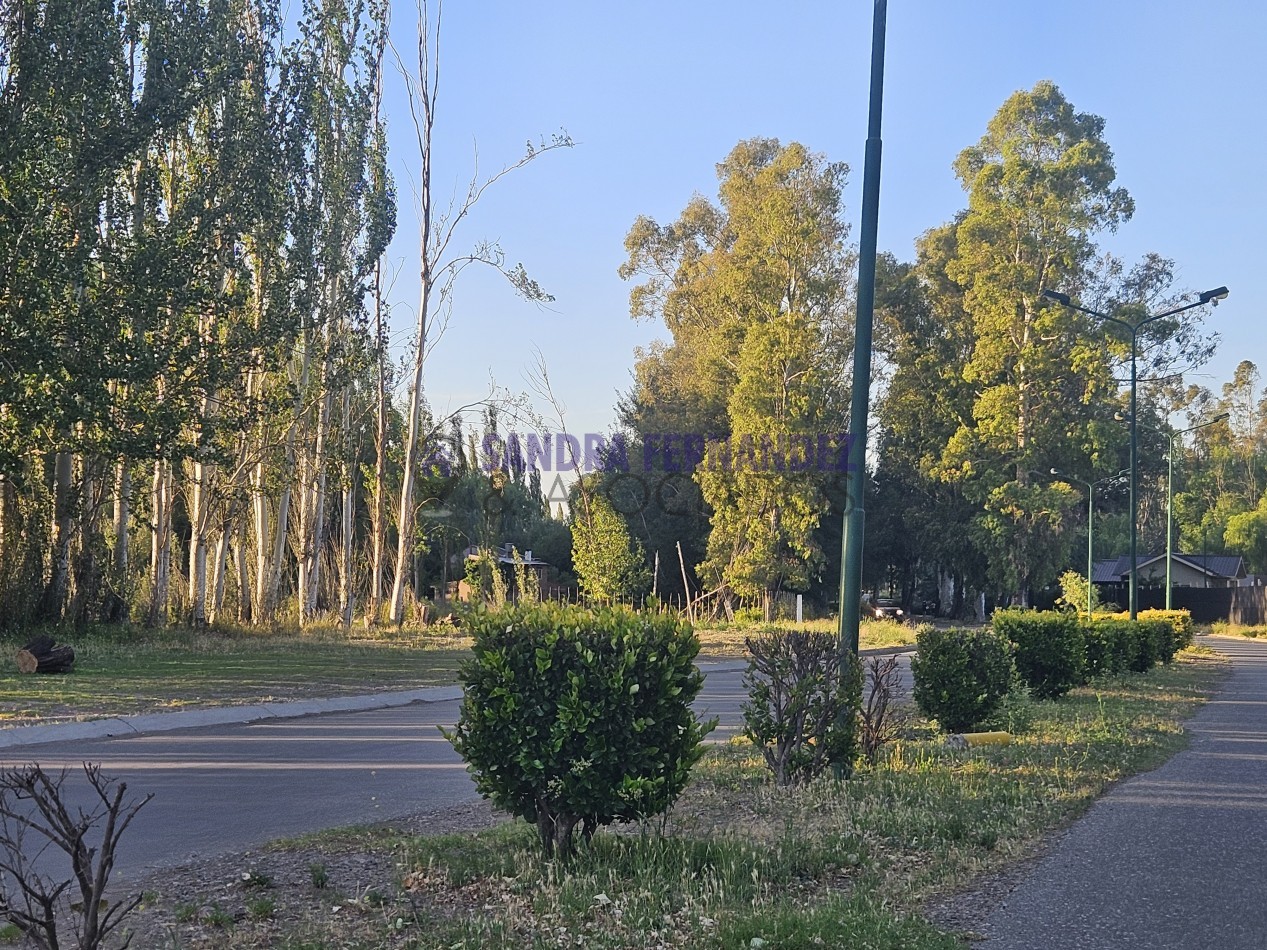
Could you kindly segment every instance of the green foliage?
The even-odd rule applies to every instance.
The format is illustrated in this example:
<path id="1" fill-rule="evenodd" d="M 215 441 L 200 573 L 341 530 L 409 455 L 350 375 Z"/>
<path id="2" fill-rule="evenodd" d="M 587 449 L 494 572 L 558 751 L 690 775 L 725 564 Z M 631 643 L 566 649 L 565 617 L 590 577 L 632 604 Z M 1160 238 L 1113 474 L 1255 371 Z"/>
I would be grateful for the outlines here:
<path id="1" fill-rule="evenodd" d="M 1086 652 L 1081 626 L 1075 614 L 1053 611 L 1038 612 L 1013 609 L 996 611 L 990 621 L 994 631 L 1013 645 L 1016 667 L 1021 679 L 1037 698 L 1057 698 L 1083 682 Z"/>
<path id="2" fill-rule="evenodd" d="M 779 786 L 808 783 L 831 764 L 849 771 L 859 751 L 858 714 L 861 703 L 862 667 L 857 657 L 848 651 L 841 656 L 839 638 L 828 633 L 793 630 L 773 630 L 745 640 L 750 656 L 743 682 L 750 698 L 743 706 L 745 733 L 761 751 Z"/>
<path id="3" fill-rule="evenodd" d="M 1155 611 L 1141 611 L 1138 620 L 1132 621 L 1124 614 L 1113 616 L 1098 616 L 1082 626 L 1086 644 L 1088 677 L 1125 672 L 1146 673 L 1159 662 L 1169 663 L 1177 651 L 1191 644 L 1191 618 L 1187 611 Z"/>
<path id="4" fill-rule="evenodd" d="M 1057 601 L 1057 606 L 1076 612 L 1086 612 L 1088 603 L 1088 587 L 1090 587 L 1090 602 L 1092 614 L 1102 606 L 1098 587 L 1089 583 L 1085 574 L 1070 570 L 1061 574 L 1058 582 L 1062 592 Z"/>
<path id="5" fill-rule="evenodd" d="M 570 855 L 574 827 L 583 819 L 589 824 L 646 818 L 667 810 L 685 786 L 691 767 L 702 754 L 701 741 L 713 725 L 698 723 L 690 707 L 704 680 L 694 665 L 699 643 L 688 625 L 674 619 L 612 608 L 589 610 L 570 605 L 528 604 L 496 610 L 474 609 L 463 620 L 473 640 L 473 657 L 461 669 L 464 696 L 458 725 L 445 735 L 467 762 L 480 792 L 501 808 L 537 824 L 545 854 Z"/>
<path id="6" fill-rule="evenodd" d="M 645 564 L 645 555 L 640 544 L 632 539 L 624 520 L 604 495 L 586 489 L 573 495 L 571 526 L 573 567 L 585 595 L 591 602 L 608 603 L 635 598 L 645 593 L 650 579 Z"/>
<path id="7" fill-rule="evenodd" d="M 1165 663 L 1170 663 L 1178 649 L 1177 638 L 1174 625 L 1168 620 L 1159 618 L 1145 619 L 1141 617 L 1138 621 L 1142 636 L 1148 639 L 1152 646 L 1152 652 L 1156 662 Z"/>
<path id="8" fill-rule="evenodd" d="M 966 731 L 988 719 L 998 708 L 1017 680 L 1011 645 L 991 630 L 966 629 L 939 629 L 931 627 L 921 632 L 917 640 L 917 653 L 912 659 L 915 703 L 925 715 L 935 719 L 948 732 Z"/>
<path id="9" fill-rule="evenodd" d="M 848 167 L 824 159 L 800 144 L 757 137 L 738 143 L 718 166 L 718 203 L 696 196 L 671 225 L 640 217 L 625 238 L 629 257 L 621 269 L 622 278 L 641 280 L 630 292 L 630 313 L 636 318 L 661 318 L 673 341 L 639 354 L 635 384 L 624 411 L 628 425 L 664 466 L 694 477 L 711 513 L 706 551 L 699 568 L 704 585 L 728 595 L 762 599 L 765 619 L 772 619 L 773 595 L 781 588 L 805 591 L 817 578 L 822 552 L 816 528 L 827 503 L 822 472 L 783 464 L 762 466 L 726 461 L 763 438 L 786 445 L 789 438 L 842 431 L 846 398 L 838 368 L 849 360 L 848 275 L 852 268 L 841 201 Z M 709 433 L 708 462 L 679 449 L 671 464 L 651 433 Z M 686 550 L 699 549 L 698 539 L 682 538 Z M 691 519 L 689 528 L 703 528 L 700 519 Z"/>
<path id="10" fill-rule="evenodd" d="M 1162 620 L 1166 621 L 1172 626 L 1175 651 L 1191 646 L 1193 642 L 1193 622 L 1190 612 L 1186 609 L 1165 610 L 1161 609 L 1138 610 L 1137 616 L 1140 621 Z"/>
<path id="11" fill-rule="evenodd" d="M 1117 673 L 1126 669 L 1129 651 L 1123 644 L 1129 640 L 1125 628 L 1129 622 L 1104 619 L 1096 619 L 1083 625 L 1083 632 L 1085 661 L 1084 676 L 1088 680 Z"/>

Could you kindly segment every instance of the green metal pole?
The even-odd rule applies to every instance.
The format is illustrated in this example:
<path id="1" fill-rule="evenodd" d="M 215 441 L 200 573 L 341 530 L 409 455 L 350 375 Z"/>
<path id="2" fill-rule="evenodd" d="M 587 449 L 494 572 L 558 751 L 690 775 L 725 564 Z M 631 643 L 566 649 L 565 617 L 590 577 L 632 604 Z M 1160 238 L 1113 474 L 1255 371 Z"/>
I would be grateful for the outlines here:
<path id="1" fill-rule="evenodd" d="M 865 154 L 859 260 L 857 313 L 851 401 L 849 463 L 842 543 L 842 565 L 840 583 L 840 614 L 839 623 L 841 664 L 845 662 L 845 653 L 858 653 L 863 542 L 865 524 L 866 452 L 872 346 L 878 219 L 882 146 L 881 127 L 887 0 L 875 0 L 874 7 L 868 133 Z"/>
<path id="2" fill-rule="evenodd" d="M 1172 606 L 1171 593 L 1172 587 L 1171 564 L 1172 560 L 1173 530 L 1172 512 L 1173 500 L 1173 467 L 1174 433 L 1169 437 L 1168 462 L 1167 495 L 1166 582 L 1165 608 L 1168 612 Z"/>
<path id="3" fill-rule="evenodd" d="M 1137 379 L 1137 335 L 1138 327 L 1132 325 L 1131 342 L 1130 413 L 1131 418 L 1130 431 L 1130 519 L 1129 551 L 1130 559 L 1129 588 L 1129 618 L 1133 621 L 1137 619 L 1138 611 L 1138 579 L 1137 575 L 1138 561 L 1137 556 L 1138 522 L 1137 502 L 1138 498 Z"/>
<path id="4" fill-rule="evenodd" d="M 1087 544 L 1087 607 L 1088 621 L 1091 617 L 1092 611 L 1093 543 L 1094 483 L 1088 483 L 1088 522 L 1087 531 L 1088 535 Z"/>

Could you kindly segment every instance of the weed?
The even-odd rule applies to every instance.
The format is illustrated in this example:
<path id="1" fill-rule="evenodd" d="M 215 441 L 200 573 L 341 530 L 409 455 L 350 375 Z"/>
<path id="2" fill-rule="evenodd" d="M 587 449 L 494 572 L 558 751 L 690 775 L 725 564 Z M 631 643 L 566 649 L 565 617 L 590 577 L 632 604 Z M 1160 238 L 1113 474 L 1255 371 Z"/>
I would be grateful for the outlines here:
<path id="1" fill-rule="evenodd" d="M 177 922 L 184 923 L 192 922 L 198 919 L 200 911 L 200 906 L 196 903 L 186 903 L 177 905 L 174 911 L 174 917 Z"/>
<path id="2" fill-rule="evenodd" d="M 209 925 L 223 929 L 226 929 L 232 926 L 235 920 L 234 915 L 216 903 L 209 907 L 201 919 Z"/>
<path id="3" fill-rule="evenodd" d="M 247 909 L 251 916 L 258 919 L 268 918 L 272 917 L 276 908 L 276 902 L 272 898 L 266 897 L 258 897 L 248 900 L 246 904 Z"/>
<path id="4" fill-rule="evenodd" d="M 329 875 L 326 866 L 320 862 L 314 862 L 309 865 L 309 870 L 311 883 L 314 888 L 321 889 L 326 888 L 329 882 Z"/>
<path id="5" fill-rule="evenodd" d="M 264 872 L 254 869 L 243 873 L 241 879 L 243 887 L 251 889 L 267 889 L 272 888 L 274 883 L 272 876 Z"/>

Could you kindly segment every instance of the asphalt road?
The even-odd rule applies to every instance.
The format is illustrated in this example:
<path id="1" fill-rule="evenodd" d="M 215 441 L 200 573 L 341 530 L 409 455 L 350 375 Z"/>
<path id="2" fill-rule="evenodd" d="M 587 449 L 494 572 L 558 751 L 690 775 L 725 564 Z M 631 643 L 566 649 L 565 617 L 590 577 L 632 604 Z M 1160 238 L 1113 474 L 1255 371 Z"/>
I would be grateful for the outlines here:
<path id="1" fill-rule="evenodd" d="M 437 727 L 456 721 L 457 699 L 370 710 L 226 724 L 138 735 L 49 743 L 1 751 L 0 766 L 35 761 L 49 769 L 71 768 L 67 786 L 76 790 L 71 802 L 87 805 L 87 787 L 78 768 L 84 760 L 100 764 L 104 773 L 127 782 L 132 793 L 155 793 L 121 841 L 115 879 L 135 879 L 194 858 L 244 851 L 279 837 L 439 810 L 478 797 L 463 764 Z M 711 665 L 696 708 L 701 718 L 721 720 L 709 741 L 724 741 L 740 730 L 745 692 L 742 686 L 742 663 Z"/>
<path id="2" fill-rule="evenodd" d="M 1218 694 L 1185 725 L 1192 738 L 1190 746 L 1159 769 L 1120 783 L 1065 833 L 1056 846 L 986 923 L 983 950 L 1048 950 L 1053 947 L 1086 950 L 1259 950 L 1267 945 L 1267 903 L 1263 899 L 1263 880 L 1267 873 L 1267 642 L 1221 639 L 1217 649 L 1232 659 L 1232 672 Z"/>

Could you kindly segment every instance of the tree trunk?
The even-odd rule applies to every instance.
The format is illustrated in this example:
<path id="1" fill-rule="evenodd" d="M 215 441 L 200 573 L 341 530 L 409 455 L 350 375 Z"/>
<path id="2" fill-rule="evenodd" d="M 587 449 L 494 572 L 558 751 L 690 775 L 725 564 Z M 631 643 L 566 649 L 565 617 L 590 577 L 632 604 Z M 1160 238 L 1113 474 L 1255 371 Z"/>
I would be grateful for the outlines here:
<path id="1" fill-rule="evenodd" d="M 147 620 L 147 625 L 152 627 L 166 624 L 168 612 L 168 597 L 170 577 L 171 546 L 172 484 L 171 465 L 160 458 L 154 464 L 152 488 L 151 562 L 150 566 L 151 598 Z"/>
<path id="2" fill-rule="evenodd" d="M 345 387 L 342 402 L 342 424 L 346 442 L 341 467 L 342 504 L 341 509 L 341 555 L 339 563 L 339 589 L 340 621 L 345 630 L 351 626 L 353 612 L 354 532 L 355 485 L 354 476 L 355 444 L 351 437 L 351 390 Z"/>
<path id="3" fill-rule="evenodd" d="M 230 525 L 227 520 L 222 525 L 216 543 L 209 586 L 210 590 L 210 602 L 207 614 L 208 622 L 214 624 L 218 618 L 223 608 L 227 562 L 228 557 Z"/>
<path id="4" fill-rule="evenodd" d="M 42 618 L 55 623 L 62 619 L 70 580 L 71 540 L 73 529 L 73 502 L 72 497 L 73 457 L 70 453 L 60 452 L 55 456 L 54 477 L 51 571 L 41 611 Z"/>
<path id="5" fill-rule="evenodd" d="M 191 624 L 196 627 L 206 626 L 207 618 L 207 553 L 209 517 L 208 513 L 209 503 L 207 482 L 211 474 L 211 467 L 200 461 L 194 461 L 192 465 L 192 473 L 189 506 L 190 534 L 188 562 L 188 596 Z"/>
<path id="6" fill-rule="evenodd" d="M 66 645 L 56 646 L 53 638 L 48 636 L 40 636 L 28 643 L 15 656 L 18 671 L 24 674 L 40 673 L 45 674 L 70 672 L 74 665 L 75 653 L 73 648 Z"/>
<path id="7" fill-rule="evenodd" d="M 237 618 L 240 623 L 250 624 L 253 619 L 252 581 L 248 566 L 246 528 L 245 524 L 241 524 L 237 540 L 233 545 L 233 552 L 235 567 L 239 590 L 239 600 Z"/>
<path id="8" fill-rule="evenodd" d="M 116 463 L 114 504 L 112 520 L 114 537 L 111 552 L 111 562 L 114 587 L 106 613 L 105 619 L 110 622 L 120 622 L 126 618 L 127 604 L 124 593 L 130 589 L 128 582 L 131 478 L 130 469 L 125 459 Z"/>

